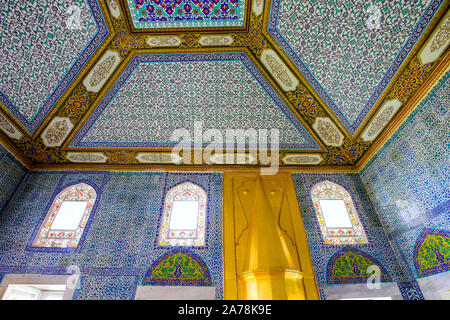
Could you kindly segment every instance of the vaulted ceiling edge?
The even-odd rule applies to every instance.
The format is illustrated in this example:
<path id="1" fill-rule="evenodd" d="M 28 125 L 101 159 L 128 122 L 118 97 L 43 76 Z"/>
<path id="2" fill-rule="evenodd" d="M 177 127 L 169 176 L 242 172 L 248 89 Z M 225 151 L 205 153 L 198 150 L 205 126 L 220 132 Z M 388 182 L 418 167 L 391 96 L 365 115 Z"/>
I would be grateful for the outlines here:
<path id="1" fill-rule="evenodd" d="M 374 157 L 380 148 L 384 145 L 415 109 L 419 105 L 420 105 L 427 95 L 434 87 L 450 70 L 450 51 L 448 51 L 438 65 L 424 82 L 423 84 L 407 102 L 404 108 L 401 109 L 389 123 L 372 145 L 370 149 L 361 157 L 356 166 L 357 173 L 358 172 L 363 169 L 366 164 Z"/>
<path id="2" fill-rule="evenodd" d="M 144 0 L 79 1 L 82 15 L 81 31 L 75 28 L 62 34 L 60 28 L 67 25 L 52 16 L 44 16 L 48 24 L 47 37 L 37 41 L 33 54 L 54 57 L 54 51 L 66 52 L 76 44 L 78 51 L 61 63 L 62 57 L 55 57 L 54 62 L 35 56 L 43 71 L 33 71 L 28 85 L 42 81 L 44 88 L 31 88 L 37 95 L 23 95 L 27 100 L 20 100 L 27 88 L 15 88 L 4 80 L 0 81 L 0 141 L 27 167 L 42 170 L 50 169 L 101 168 L 115 170 L 134 170 L 183 164 L 183 152 L 177 160 L 170 156 L 170 148 L 157 146 L 168 145 L 168 139 L 151 145 L 128 132 L 114 136 L 119 130 L 109 130 L 113 139 L 128 137 L 129 141 L 116 140 L 109 142 L 112 147 L 94 147 L 100 143 L 93 140 L 87 148 L 73 142 L 86 123 L 95 123 L 97 118 L 92 118 L 107 97 L 124 99 L 134 86 L 130 79 L 135 73 L 129 75 L 112 96 L 114 87 L 130 64 L 137 56 L 172 57 L 144 65 L 142 74 L 155 75 L 161 82 L 143 86 L 142 92 L 134 91 L 143 97 L 162 89 L 162 83 L 176 95 L 180 87 L 172 86 L 169 76 L 156 71 L 172 72 L 174 79 L 183 78 L 175 73 L 184 68 L 215 78 L 220 79 L 214 70 L 240 72 L 235 79 L 247 79 L 241 93 L 260 90 L 260 96 L 243 100 L 238 91 L 216 85 L 225 96 L 231 96 L 241 108 L 242 114 L 239 119 L 218 105 L 217 123 L 236 122 L 248 127 L 264 123 L 288 121 L 281 130 L 285 141 L 280 150 L 280 164 L 293 169 L 358 171 L 388 138 L 449 65 L 449 32 L 450 18 L 448 1 L 433 0 L 426 6 L 410 8 L 411 29 L 400 30 L 406 40 L 400 51 L 385 53 L 394 60 L 379 82 L 372 81 L 373 92 L 365 106 L 351 94 L 353 110 L 360 110 L 352 116 L 355 120 L 345 120 L 351 109 L 341 110 L 338 103 L 346 93 L 346 84 L 317 73 L 328 60 L 315 60 L 310 53 L 320 51 L 323 44 L 331 43 L 323 51 L 330 50 L 339 38 L 338 29 L 328 30 L 337 37 L 326 39 L 311 51 L 299 51 L 299 43 L 288 44 L 294 19 L 319 8 L 321 15 L 328 11 L 331 26 L 336 12 L 348 12 L 355 15 L 369 5 L 355 0 L 351 9 L 325 5 L 314 7 L 305 2 L 302 11 L 292 12 L 292 22 L 287 17 L 288 0 L 209 0 L 199 7 L 196 1 L 173 2 L 172 6 L 150 5 Z M 36 68 L 24 47 L 14 48 L 23 61 L 21 66 L 16 66 L 6 58 L 0 72 L 6 80 L 13 77 L 24 80 L 27 64 Z M 201 93 L 210 87 L 200 80 L 192 85 L 193 101 L 209 102 L 207 94 Z M 5 42 L 18 37 L 10 28 L 24 28 L 22 34 L 35 37 L 33 32 L 10 19 Z M 143 127 L 159 124 L 156 119 L 147 119 L 144 110 L 133 110 L 146 121 Z M 262 165 L 259 159 L 246 155 L 246 167 Z M 364 37 L 385 40 L 386 34 L 380 35 L 364 29 Z M 163 140 L 175 126 L 160 127 L 164 134 L 154 135 Z M 261 105 L 257 116 L 246 106 L 254 102 Z M 116 111 L 109 111 L 120 119 L 129 116 L 129 110 L 121 116 L 119 104 Z M 51 69 L 59 66 L 65 68 L 53 80 Z M 391 8 L 389 18 L 395 21 L 398 8 Z M 330 94 L 330 82 L 343 85 Z M 245 55 L 243 65 L 233 62 L 238 55 Z M 222 161 L 217 156 L 210 160 L 220 169 Z M 41 8 L 29 4 L 30 12 L 40 13 Z M 189 122 L 189 117 L 182 116 L 173 123 Z M 318 39 L 322 36 L 323 25 L 317 25 Z M 197 167 L 194 153 L 188 166 Z M 56 5 L 48 4 L 47 10 L 60 10 Z M 62 0 L 56 4 L 65 9 L 69 6 Z M 368 68 L 368 76 L 381 75 Z M 349 48 L 350 44 L 341 42 L 341 50 Z M 336 65 L 347 59 L 336 56 Z M 303 28 L 314 22 L 305 18 Z M 204 20 L 190 18 L 194 12 Z M 136 28 L 134 19 L 139 19 L 141 28 Z M 345 73 L 342 78 L 358 81 Z M 368 47 L 376 43 L 363 39 Z M 409 12 L 400 12 L 398 17 L 407 16 Z M 369 88 L 359 84 L 357 91 Z M 358 13 L 362 22 L 368 17 Z M 56 34 L 64 38 L 52 40 Z M 302 144 L 299 139 L 312 140 Z M 7 8 L 12 16 L 14 8 Z M 344 37 L 352 37 L 350 30 Z M 223 57 L 234 55 L 229 61 Z M 384 49 L 374 48 L 379 54 Z M 195 108 L 190 109 L 194 113 L 201 109 Z M 60 22 L 60 27 L 50 28 Z M 352 44 L 357 51 L 362 48 Z M 108 106 L 117 102 L 110 100 Z M 336 70 L 345 70 L 339 65 Z M 101 136 L 101 131 L 92 136 Z"/>

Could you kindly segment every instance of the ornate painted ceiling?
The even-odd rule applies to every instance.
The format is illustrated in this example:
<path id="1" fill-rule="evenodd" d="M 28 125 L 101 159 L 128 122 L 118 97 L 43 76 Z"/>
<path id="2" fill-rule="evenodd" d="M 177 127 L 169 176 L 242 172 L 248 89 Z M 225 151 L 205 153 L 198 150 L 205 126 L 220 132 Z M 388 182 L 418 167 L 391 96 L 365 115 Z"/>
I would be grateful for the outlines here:
<path id="1" fill-rule="evenodd" d="M 449 66 L 450 19 L 449 0 L 352 1 L 244 0 L 70 0 L 14 1 L 0 0 L 0 141 L 30 168 L 82 168 L 99 166 L 145 168 L 152 165 L 176 165 L 184 162 L 169 155 L 176 142 L 171 134 L 182 127 L 192 134 L 195 126 L 201 123 L 203 130 L 216 129 L 225 134 L 226 129 L 263 130 L 279 129 L 280 165 L 327 168 L 331 170 L 360 168 L 377 150 Z M 260 159 L 248 158 L 248 165 L 260 165 Z M 207 148 L 204 140 L 200 147 Z"/>

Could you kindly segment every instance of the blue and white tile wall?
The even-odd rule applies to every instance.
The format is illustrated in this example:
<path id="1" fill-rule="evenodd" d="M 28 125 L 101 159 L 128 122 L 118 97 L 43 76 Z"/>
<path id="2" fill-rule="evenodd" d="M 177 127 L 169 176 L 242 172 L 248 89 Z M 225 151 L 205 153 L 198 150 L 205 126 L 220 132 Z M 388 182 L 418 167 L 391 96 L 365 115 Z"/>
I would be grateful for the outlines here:
<path id="1" fill-rule="evenodd" d="M 351 193 L 354 204 L 369 240 L 368 244 L 352 245 L 356 248 L 365 252 L 374 258 L 385 267 L 393 281 L 397 281 L 401 276 L 401 271 L 381 225 L 374 209 L 357 174 L 337 174 L 295 173 L 292 175 L 302 218 L 305 229 L 321 299 L 327 299 L 326 291 L 327 283 L 327 266 L 330 258 L 344 247 L 343 245 L 326 245 L 323 243 L 322 236 L 311 200 L 310 193 L 312 187 L 317 183 L 321 181 L 328 180 L 341 186 Z"/>
<path id="2" fill-rule="evenodd" d="M 13 195 L 28 171 L 19 161 L 0 144 L 0 214 L 8 201 Z"/>
<path id="3" fill-rule="evenodd" d="M 415 270 L 413 253 L 416 240 L 424 227 L 450 231 L 450 182 L 449 178 L 450 134 L 449 128 L 450 108 L 450 72 L 447 72 L 433 88 L 430 92 L 393 135 L 362 170 L 360 176 L 395 252 L 398 260 L 405 274 L 404 282 L 411 282 L 414 287 L 418 277 Z"/>
<path id="4" fill-rule="evenodd" d="M 158 234 L 158 223 L 165 189 L 178 183 L 188 180 L 204 188 L 208 195 L 209 215 L 208 222 L 209 228 L 207 248 L 189 248 L 204 260 L 210 271 L 213 285 L 218 299 L 223 298 L 222 233 L 222 175 L 218 173 L 179 173 L 145 172 L 71 172 L 30 172 L 0 216 L 0 274 L 15 273 L 69 274 L 68 267 L 74 265 L 81 269 L 81 283 L 74 295 L 74 299 L 133 299 L 136 289 L 149 266 L 160 256 L 171 249 L 156 246 L 155 239 Z M 76 183 L 81 180 L 93 184 L 101 191 L 96 195 L 99 202 L 81 249 L 74 252 L 34 252 L 26 250 L 26 246 L 39 221 L 45 213 L 45 209 L 58 185 Z"/>

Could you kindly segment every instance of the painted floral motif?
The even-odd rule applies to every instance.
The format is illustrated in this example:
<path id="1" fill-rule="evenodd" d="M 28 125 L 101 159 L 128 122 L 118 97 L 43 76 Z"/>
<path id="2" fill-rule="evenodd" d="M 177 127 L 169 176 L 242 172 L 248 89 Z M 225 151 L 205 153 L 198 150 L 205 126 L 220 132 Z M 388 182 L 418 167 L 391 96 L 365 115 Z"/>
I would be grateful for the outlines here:
<path id="1" fill-rule="evenodd" d="M 159 237 L 158 244 L 161 246 L 205 246 L 206 220 L 206 198 L 207 200 L 206 192 L 201 188 L 189 182 L 185 182 L 170 189 L 166 195 L 162 215 L 163 215 L 159 232 Z M 197 201 L 198 205 L 197 226 L 196 230 L 170 230 L 170 223 L 173 206 L 175 201 Z"/>
<path id="2" fill-rule="evenodd" d="M 185 47 L 198 47 L 199 45 L 199 37 L 195 35 L 190 34 L 185 35 L 187 34 L 181 36 L 182 44 Z"/>
<path id="3" fill-rule="evenodd" d="M 128 4 L 135 28 L 162 28 L 185 27 L 231 26 L 239 26 L 243 25 L 245 0 L 164 0 L 128 0 Z"/>
<path id="4" fill-rule="evenodd" d="M 25 156 L 32 159 L 32 161 L 38 162 L 49 163 L 55 163 L 57 158 L 54 154 L 45 148 L 41 141 L 35 140 L 26 139 L 18 143 L 19 147 L 23 152 Z"/>
<path id="5" fill-rule="evenodd" d="M 234 35 L 235 39 L 236 45 L 242 45 L 247 47 L 258 57 L 266 46 L 267 48 L 267 41 L 261 31 L 262 29 L 262 19 L 253 19 L 250 24 L 248 33 L 238 33 Z"/>
<path id="6" fill-rule="evenodd" d="M 127 31 L 127 27 L 121 22 L 116 25 L 116 33 L 117 35 L 115 39 L 112 44 L 113 47 L 119 49 L 121 53 L 125 55 L 129 53 L 133 49 L 141 47 L 145 44 L 145 40 L 143 37 L 135 36 L 130 35 Z"/>
<path id="7" fill-rule="evenodd" d="M 376 265 L 380 270 L 380 282 L 388 282 L 392 281 L 390 276 L 383 266 L 371 256 L 353 247 L 347 246 L 333 255 L 328 264 L 327 269 L 327 283 L 330 284 L 359 283 L 365 283 L 368 281 L 369 277 L 373 275 L 374 271 L 372 271 L 370 267 Z"/>
<path id="8" fill-rule="evenodd" d="M 316 214 L 316 215 L 325 244 L 335 245 L 346 244 L 366 244 L 368 241 L 352 200 L 350 193 L 340 186 L 329 181 L 324 181 L 315 185 L 311 190 L 311 198 Z M 320 200 L 343 200 L 353 227 L 350 228 L 328 228 L 326 225 L 320 204 Z"/>
<path id="9" fill-rule="evenodd" d="M 92 187 L 84 183 L 80 183 L 66 188 L 56 196 L 44 221 L 33 243 L 33 247 L 72 248 L 76 248 L 85 228 L 96 199 L 96 192 Z M 76 230 L 53 230 L 52 225 L 55 220 L 59 210 L 64 201 L 82 201 L 87 202 L 87 204 L 81 220 Z"/>
<path id="10" fill-rule="evenodd" d="M 112 163 L 120 164 L 133 163 L 137 163 L 136 156 L 137 155 L 131 152 L 121 151 L 117 151 L 119 152 L 105 152 L 105 156 L 107 157 L 107 162 Z"/>
<path id="11" fill-rule="evenodd" d="M 175 285 L 202 286 L 211 285 L 211 279 L 209 271 L 202 259 L 194 253 L 183 248 L 176 248 L 157 259 L 147 271 L 142 282 L 143 285 Z"/>
<path id="12" fill-rule="evenodd" d="M 414 91 L 423 83 L 424 79 L 430 68 L 430 64 L 423 65 L 417 60 L 412 63 L 412 64 L 409 70 L 405 71 L 396 83 L 394 87 L 394 96 L 400 100 L 400 101 L 405 102 L 409 98 L 410 94 Z"/>
<path id="13" fill-rule="evenodd" d="M 298 99 L 297 107 L 299 111 L 306 114 L 311 116 L 315 116 L 318 111 L 318 109 L 317 105 L 312 96 L 311 96 L 304 92 L 303 92 L 298 91 L 295 95 L 296 99 Z"/>

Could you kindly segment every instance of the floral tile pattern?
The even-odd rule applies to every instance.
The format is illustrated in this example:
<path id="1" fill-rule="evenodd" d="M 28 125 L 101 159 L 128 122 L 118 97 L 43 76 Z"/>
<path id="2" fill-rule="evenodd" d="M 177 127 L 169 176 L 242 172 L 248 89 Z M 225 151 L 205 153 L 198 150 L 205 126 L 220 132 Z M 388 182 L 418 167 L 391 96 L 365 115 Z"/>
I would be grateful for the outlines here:
<path id="1" fill-rule="evenodd" d="M 151 55 L 139 55 L 133 59 L 71 143 L 75 147 L 174 147 L 179 141 L 170 140 L 175 129 L 186 128 L 194 139 L 194 121 L 202 122 L 204 131 L 214 128 L 220 130 L 224 140 L 226 129 L 267 129 L 280 129 L 280 148 L 319 148 L 302 125 L 243 52 L 217 54 Z M 204 141 L 203 145 L 207 146 L 209 142 Z"/>
<path id="2" fill-rule="evenodd" d="M 379 97 L 443 1 L 439 0 L 428 1 L 424 0 L 412 1 L 407 0 L 395 1 L 376 1 L 372 3 L 367 1 L 330 1 L 326 0 L 312 1 L 273 0 L 269 23 L 269 31 L 311 84 L 350 132 L 354 133 Z"/>
<path id="3" fill-rule="evenodd" d="M 369 244 L 363 244 L 351 245 L 351 247 L 363 252 L 365 256 L 375 260 L 383 267 L 386 275 L 388 274 L 392 281 L 398 281 L 402 278 L 402 274 L 395 256 L 391 248 L 373 207 L 357 174 L 322 174 L 294 173 L 292 176 L 296 192 L 302 219 L 305 229 L 312 260 L 321 299 L 326 299 L 325 287 L 330 283 L 342 283 L 343 281 L 340 276 L 335 278 L 328 272 L 330 260 L 335 259 L 339 252 L 344 252 L 347 245 L 328 245 L 324 243 L 319 224 L 310 195 L 312 187 L 319 182 L 326 180 L 331 181 L 344 187 L 351 195 L 356 209 L 369 241 Z M 362 281 L 353 279 L 353 283 L 357 283 Z M 390 281 L 386 277 L 384 280 Z"/>
<path id="4" fill-rule="evenodd" d="M 0 72 L 0 100 L 29 131 L 33 132 L 86 62 L 107 35 L 108 31 L 98 4 L 96 0 L 78 0 L 74 1 L 52 0 L 27 1 L 16 4 L 12 1 L 6 1 L 6 6 L 2 6 L 2 10 L 0 24 L 9 28 L 2 28 L 2 34 L 0 38 L 1 55 Z"/>

